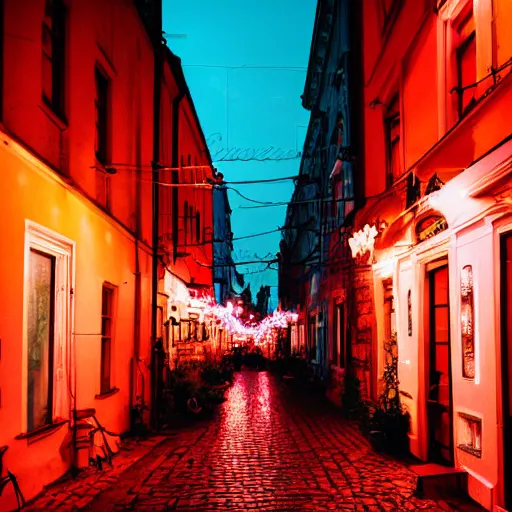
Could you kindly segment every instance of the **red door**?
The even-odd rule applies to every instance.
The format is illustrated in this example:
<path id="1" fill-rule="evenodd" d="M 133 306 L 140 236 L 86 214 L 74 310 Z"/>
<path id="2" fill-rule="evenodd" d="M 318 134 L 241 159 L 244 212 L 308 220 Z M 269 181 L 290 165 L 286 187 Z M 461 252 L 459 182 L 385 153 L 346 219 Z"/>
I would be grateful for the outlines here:
<path id="1" fill-rule="evenodd" d="M 437 462 L 452 465 L 453 461 L 452 403 L 451 388 L 450 322 L 449 301 L 448 265 L 443 265 L 432 270 L 428 273 L 429 283 L 430 349 L 429 366 L 429 383 L 427 403 L 427 409 L 429 433 L 429 459 Z"/>
<path id="2" fill-rule="evenodd" d="M 511 482 L 512 476 L 512 235 L 508 234 L 502 238 L 501 249 L 501 282 L 502 286 L 501 293 L 502 342 L 501 346 L 502 360 L 502 386 L 503 408 L 504 464 L 505 468 L 504 483 Z M 512 509 L 512 485 L 505 485 L 505 506 L 508 510 Z"/>

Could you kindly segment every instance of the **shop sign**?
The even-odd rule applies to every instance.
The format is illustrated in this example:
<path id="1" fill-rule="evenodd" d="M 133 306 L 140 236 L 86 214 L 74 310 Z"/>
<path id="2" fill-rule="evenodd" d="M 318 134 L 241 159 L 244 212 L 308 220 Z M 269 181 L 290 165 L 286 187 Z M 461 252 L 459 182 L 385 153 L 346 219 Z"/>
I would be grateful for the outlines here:
<path id="1" fill-rule="evenodd" d="M 427 217 L 423 219 L 417 224 L 416 229 L 416 234 L 418 243 L 422 242 L 430 238 L 447 229 L 448 225 L 445 218 L 441 216 L 437 216 L 432 215 Z"/>

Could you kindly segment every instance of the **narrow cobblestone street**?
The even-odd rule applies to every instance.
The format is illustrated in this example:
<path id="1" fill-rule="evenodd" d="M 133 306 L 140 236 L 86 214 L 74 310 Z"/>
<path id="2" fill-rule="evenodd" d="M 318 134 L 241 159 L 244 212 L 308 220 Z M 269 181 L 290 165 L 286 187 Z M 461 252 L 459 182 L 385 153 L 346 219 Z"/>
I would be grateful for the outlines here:
<path id="1" fill-rule="evenodd" d="M 118 461 L 112 469 L 99 472 L 91 468 L 81 479 L 61 483 L 49 488 L 28 510 L 48 509 L 109 511 L 114 510 L 165 510 L 198 511 L 219 510 L 304 511 L 345 510 L 349 511 L 458 510 L 456 505 L 414 498 L 415 475 L 399 462 L 374 452 L 355 426 L 343 419 L 338 411 L 318 395 L 306 395 L 290 390 L 266 372 L 245 371 L 237 374 L 234 385 L 228 392 L 226 401 L 215 418 L 198 423 L 147 443 L 146 452 L 135 463 L 120 470 Z"/>

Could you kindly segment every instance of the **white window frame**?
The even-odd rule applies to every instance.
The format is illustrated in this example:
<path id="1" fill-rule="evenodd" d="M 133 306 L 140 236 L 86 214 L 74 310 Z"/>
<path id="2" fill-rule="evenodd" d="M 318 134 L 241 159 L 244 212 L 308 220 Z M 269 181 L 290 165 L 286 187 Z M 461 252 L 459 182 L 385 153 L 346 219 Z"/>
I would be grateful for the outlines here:
<path id="1" fill-rule="evenodd" d="M 75 266 L 75 243 L 59 234 L 30 220 L 25 220 L 24 282 L 23 319 L 22 368 L 21 372 L 22 386 L 22 406 L 21 423 L 23 432 L 27 432 L 28 424 L 27 404 L 28 400 L 28 331 L 27 327 L 28 315 L 28 291 L 30 256 L 31 249 L 55 257 L 54 339 L 53 383 L 53 399 L 52 422 L 65 419 L 70 419 L 70 413 L 72 406 L 72 396 L 75 396 L 74 381 L 74 345 L 72 336 L 74 319 L 74 309 L 72 301 L 74 286 Z"/>
<path id="2" fill-rule="evenodd" d="M 438 134 L 440 139 L 458 121 L 458 117 L 452 106 L 452 96 L 449 92 L 456 82 L 456 73 L 455 50 L 458 45 L 454 32 L 453 24 L 470 3 L 472 6 L 476 32 L 477 60 L 476 64 L 478 81 L 488 74 L 495 55 L 495 44 L 493 38 L 492 0 L 452 0 L 448 0 L 439 11 L 437 35 L 438 59 L 438 109 L 439 113 Z M 485 88 L 490 84 L 485 81 L 478 87 Z"/>

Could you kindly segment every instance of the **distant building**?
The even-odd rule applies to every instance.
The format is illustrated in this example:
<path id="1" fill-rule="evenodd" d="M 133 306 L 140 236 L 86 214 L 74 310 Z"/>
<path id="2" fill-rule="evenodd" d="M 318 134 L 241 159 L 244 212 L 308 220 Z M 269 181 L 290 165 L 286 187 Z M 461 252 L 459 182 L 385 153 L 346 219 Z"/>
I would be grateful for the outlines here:
<path id="1" fill-rule="evenodd" d="M 340 231 L 354 207 L 354 161 L 357 150 L 357 137 L 358 123 L 353 113 L 357 100 L 355 88 L 358 67 L 356 45 L 359 34 L 353 24 L 356 6 L 351 1 L 318 0 L 316 16 L 305 87 L 302 99 L 304 107 L 311 112 L 299 174 L 287 212 L 279 256 L 279 300 L 282 308 L 298 310 L 299 316 L 297 334 L 297 347 L 305 351 L 318 377 L 327 379 L 332 368 L 343 373 L 345 348 L 343 324 L 334 321 L 343 311 L 344 294 L 342 276 L 337 277 L 336 273 L 342 259 L 348 256 L 346 244 Z"/>
<path id="2" fill-rule="evenodd" d="M 181 60 L 168 49 L 164 47 L 163 76 L 161 110 L 164 121 L 161 127 L 160 160 L 162 167 L 159 173 L 159 297 L 158 301 L 160 316 L 165 323 L 158 336 L 162 342 L 166 360 L 171 362 L 184 357 L 203 358 L 211 346 L 205 342 L 207 335 L 195 313 L 189 314 L 189 298 L 210 297 L 213 293 L 214 238 L 213 193 L 214 172 L 209 151 L 182 68 Z M 178 324 L 174 325 L 169 319 L 180 310 Z"/>
<path id="3" fill-rule="evenodd" d="M 225 304 L 232 297 L 241 294 L 244 285 L 243 276 L 237 273 L 232 256 L 233 249 L 231 223 L 231 209 L 229 203 L 226 186 L 222 184 L 223 175 L 218 173 L 213 192 L 214 241 L 213 243 L 214 257 L 214 264 L 213 275 L 215 295 L 216 301 L 220 304 Z"/>
<path id="4" fill-rule="evenodd" d="M 352 370 L 365 383 L 369 398 L 377 399 L 382 388 L 380 382 L 386 364 L 384 343 L 396 332 L 398 347 L 397 361 L 401 401 L 411 415 L 410 451 L 421 460 L 451 465 L 467 473 L 469 495 L 490 511 L 496 506 L 512 509 L 512 419 L 510 355 L 512 351 L 510 262 L 512 254 L 511 177 L 512 167 L 511 112 L 512 106 L 512 3 L 508 0 L 448 0 L 435 2 L 363 2 L 363 26 L 364 106 L 359 114 L 364 118 L 364 194 L 367 204 L 356 213 L 350 242 L 356 264 L 360 302 L 366 302 L 366 309 L 359 308 L 351 353 L 360 363 Z"/>
<path id="5" fill-rule="evenodd" d="M 340 382 L 336 400 L 342 400 L 344 386 L 358 384 L 362 399 L 377 403 L 383 390 L 382 379 L 387 363 L 386 342 L 397 336 L 396 362 L 401 405 L 410 413 L 409 447 L 412 454 L 422 461 L 450 466 L 467 473 L 467 493 L 488 510 L 512 509 L 512 385 L 512 277 L 512 214 L 511 203 L 512 143 L 510 115 L 512 108 L 512 3 L 508 0 L 439 0 L 338 2 L 319 0 L 304 103 L 313 107 L 300 175 L 290 204 L 280 257 L 280 301 L 299 310 L 298 343 L 309 348 L 312 366 L 330 361 L 331 378 Z M 348 103 L 352 124 L 343 123 L 344 155 L 333 168 L 330 156 L 335 103 L 346 104 L 342 89 L 336 94 L 331 85 L 339 75 L 348 77 Z M 352 189 L 353 204 L 346 194 L 345 211 L 327 213 L 321 203 L 337 191 L 329 174 Z M 344 39 L 342 33 L 349 37 L 351 58 L 341 74 L 325 64 L 335 52 L 329 45 Z M 341 36 L 333 39 L 330 28 L 342 23 Z M 348 15 L 344 9 L 350 5 L 359 9 Z M 336 222 L 331 233 L 324 219 Z M 341 172 L 352 168 L 352 179 Z M 353 34 L 363 46 L 359 52 Z"/>

